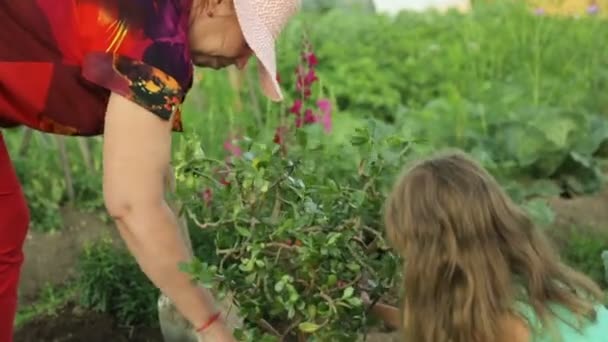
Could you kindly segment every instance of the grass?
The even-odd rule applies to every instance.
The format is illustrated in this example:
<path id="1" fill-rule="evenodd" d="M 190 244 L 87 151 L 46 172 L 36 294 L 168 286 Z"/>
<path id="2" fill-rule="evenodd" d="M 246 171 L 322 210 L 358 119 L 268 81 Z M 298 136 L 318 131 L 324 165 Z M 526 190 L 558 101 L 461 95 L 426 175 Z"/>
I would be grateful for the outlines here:
<path id="1" fill-rule="evenodd" d="M 15 320 L 15 327 L 18 328 L 26 324 L 39 316 L 54 316 L 69 302 L 76 298 L 76 287 L 71 284 L 63 284 L 61 285 L 48 285 L 42 290 L 38 299 L 34 303 L 21 307 L 18 311 Z"/>

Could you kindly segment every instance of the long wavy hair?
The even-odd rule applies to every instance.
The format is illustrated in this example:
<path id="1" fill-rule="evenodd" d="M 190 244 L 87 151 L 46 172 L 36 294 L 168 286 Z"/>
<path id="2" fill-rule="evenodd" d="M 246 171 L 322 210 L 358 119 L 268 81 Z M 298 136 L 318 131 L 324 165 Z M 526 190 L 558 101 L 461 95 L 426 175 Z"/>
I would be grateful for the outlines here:
<path id="1" fill-rule="evenodd" d="M 595 305 L 603 299 L 602 291 L 592 280 L 562 263 L 557 253 L 542 232 L 537 229 L 527 214 L 510 199 L 492 176 L 474 161 L 459 151 L 449 151 L 416 163 L 397 181 L 385 207 L 385 220 L 388 237 L 393 247 L 403 258 L 404 296 L 402 310 L 403 331 L 406 341 L 419 342 L 484 342 L 501 340 L 506 316 L 515 315 L 514 304 L 523 293 L 525 303 L 531 306 L 541 321 L 549 323 L 553 317 L 549 304 L 563 305 L 581 318 L 595 319 Z"/>

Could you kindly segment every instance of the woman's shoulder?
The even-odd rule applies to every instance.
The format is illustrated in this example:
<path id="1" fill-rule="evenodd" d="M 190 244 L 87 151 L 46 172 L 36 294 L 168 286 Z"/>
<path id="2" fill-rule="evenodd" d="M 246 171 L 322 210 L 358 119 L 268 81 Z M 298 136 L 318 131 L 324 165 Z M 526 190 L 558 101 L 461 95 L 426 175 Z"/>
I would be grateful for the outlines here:
<path id="1" fill-rule="evenodd" d="M 0 120 L 12 125 L 23 124 L 45 132 L 75 135 L 89 135 L 102 133 L 108 95 L 111 91 L 132 100 L 163 119 L 173 118 L 174 130 L 181 131 L 180 108 L 192 83 L 193 67 L 190 57 L 188 35 L 191 0 L 65 0 L 21 0 L 0 2 L 0 16 L 5 34 L 0 36 L 0 62 L 0 71 L 7 83 L 10 105 L 8 109 L 0 107 Z M 79 100 L 65 101 L 66 96 Z"/>
<path id="2" fill-rule="evenodd" d="M 131 1 L 109 0 L 89 0 L 78 3 L 76 8 L 79 18 L 81 37 L 84 54 L 82 69 L 83 76 L 89 81 L 134 101 L 164 119 L 168 119 L 176 113 L 192 83 L 193 71 L 189 47 L 188 35 L 191 0 L 147 0 Z"/>
<path id="3" fill-rule="evenodd" d="M 141 76 L 142 71 L 148 69 L 146 73 L 156 76 L 157 82 L 164 78 L 173 80 L 183 92 L 190 86 L 193 69 L 189 47 L 188 35 L 190 10 L 190 0 L 121 1 L 117 0 L 89 0 L 77 3 L 82 46 L 85 53 L 84 68 L 93 68 L 105 59 L 122 64 L 115 69 L 120 71 L 123 77 Z M 98 77 L 97 69 L 84 74 L 90 77 Z M 168 87 L 175 87 L 169 82 L 165 82 Z"/>

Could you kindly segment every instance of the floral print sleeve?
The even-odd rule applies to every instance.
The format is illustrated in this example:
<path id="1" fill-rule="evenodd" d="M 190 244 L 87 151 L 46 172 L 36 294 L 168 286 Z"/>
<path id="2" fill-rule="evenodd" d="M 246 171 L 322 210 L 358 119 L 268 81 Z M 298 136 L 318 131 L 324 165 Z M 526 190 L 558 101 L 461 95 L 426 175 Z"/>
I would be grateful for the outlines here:
<path id="1" fill-rule="evenodd" d="M 79 0 L 76 7 L 83 51 L 82 74 L 86 80 L 123 96 L 137 103 L 163 119 L 167 120 L 174 116 L 175 130 L 181 130 L 180 107 L 191 84 L 193 69 L 189 53 L 187 35 L 190 4 L 189 0 Z"/>
<path id="2" fill-rule="evenodd" d="M 103 134 L 107 103 L 111 92 L 117 93 L 135 102 L 164 120 L 172 119 L 174 131 L 182 131 L 180 107 L 191 85 L 193 70 L 188 45 L 188 31 L 191 0 L 0 0 L 0 128 L 24 125 L 40 131 L 64 135 L 89 136 Z"/>

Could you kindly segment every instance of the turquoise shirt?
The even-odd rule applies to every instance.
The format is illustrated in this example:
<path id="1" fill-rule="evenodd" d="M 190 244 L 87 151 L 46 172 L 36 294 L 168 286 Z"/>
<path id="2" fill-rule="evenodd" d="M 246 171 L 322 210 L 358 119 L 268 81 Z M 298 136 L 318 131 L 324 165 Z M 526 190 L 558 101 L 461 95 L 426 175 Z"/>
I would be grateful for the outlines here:
<path id="1" fill-rule="evenodd" d="M 543 328 L 542 324 L 531 307 L 525 304 L 521 304 L 518 308 L 519 313 L 531 323 L 531 342 L 608 342 L 608 309 L 603 305 L 596 306 L 597 317 L 596 321 L 580 320 L 567 309 L 561 306 L 556 305 L 551 307 L 552 312 L 556 314 L 556 318 L 552 321 L 553 327 Z"/>

